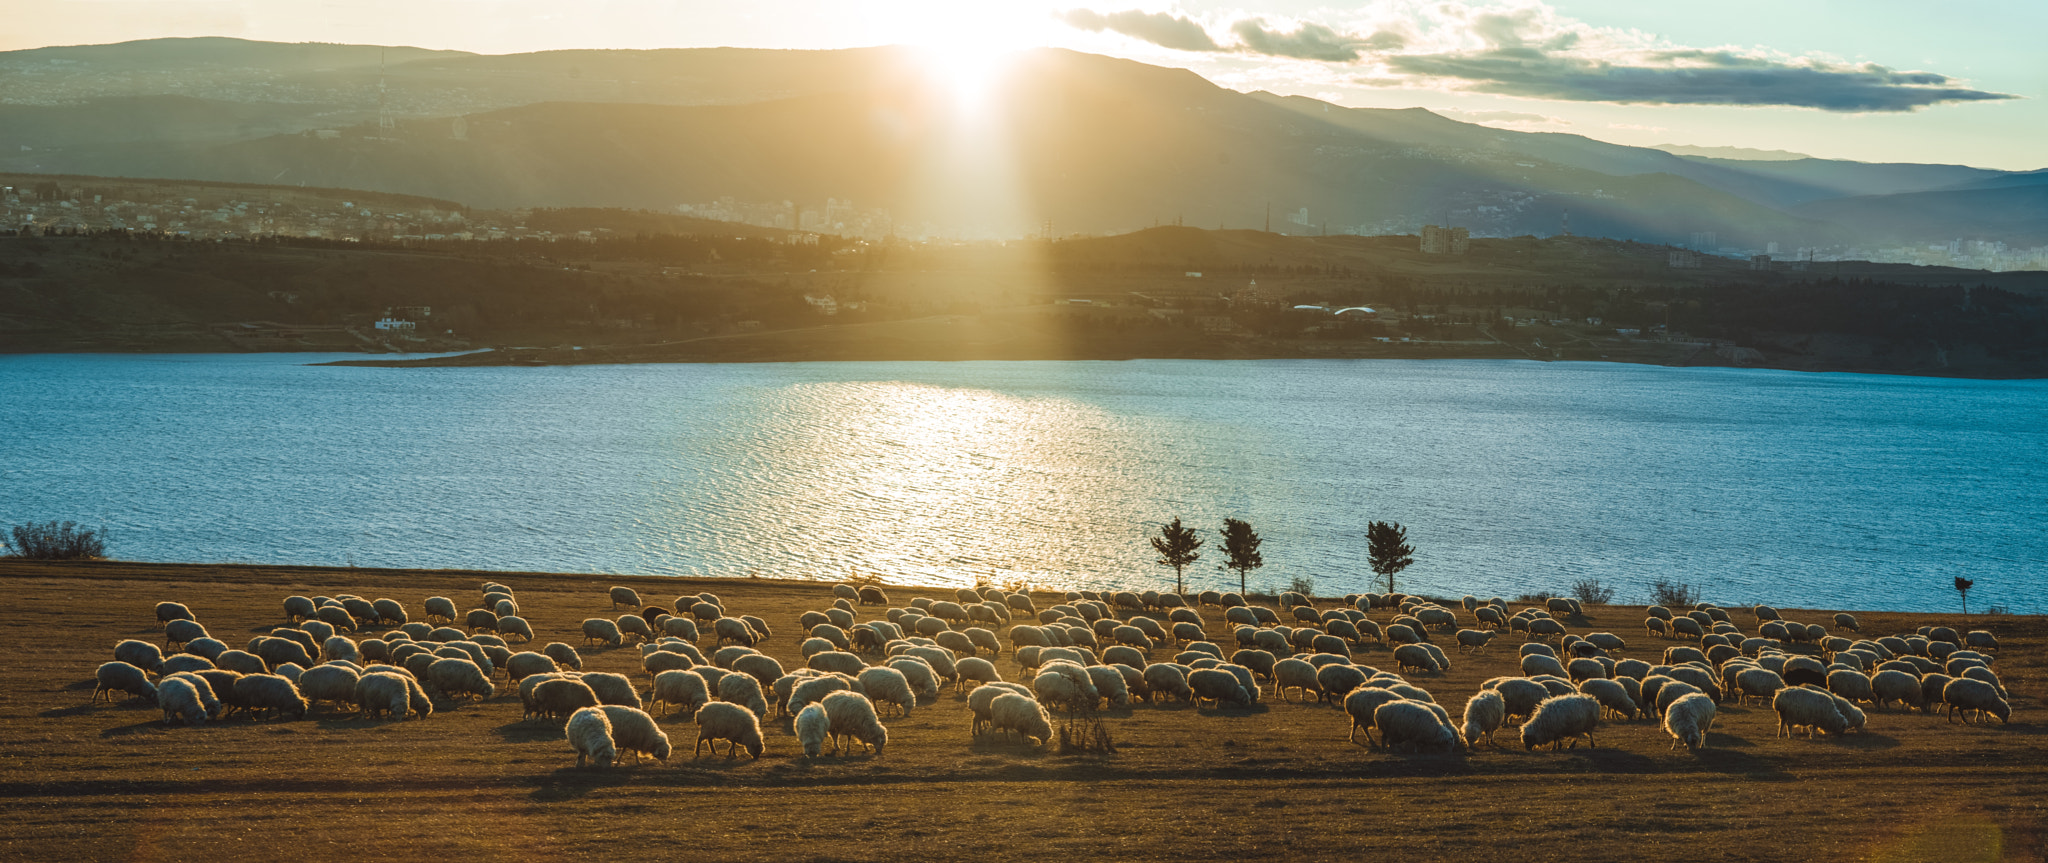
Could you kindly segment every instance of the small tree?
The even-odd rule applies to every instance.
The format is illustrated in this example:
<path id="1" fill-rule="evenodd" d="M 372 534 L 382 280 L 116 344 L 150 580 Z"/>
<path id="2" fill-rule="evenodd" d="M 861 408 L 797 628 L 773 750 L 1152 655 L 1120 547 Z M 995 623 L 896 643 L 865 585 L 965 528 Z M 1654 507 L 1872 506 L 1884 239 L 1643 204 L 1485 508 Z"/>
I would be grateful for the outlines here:
<path id="1" fill-rule="evenodd" d="M 1693 608 L 1701 601 L 1701 593 L 1699 589 L 1683 582 L 1661 578 L 1654 581 L 1650 587 L 1651 600 L 1654 604 L 1680 610 Z"/>
<path id="2" fill-rule="evenodd" d="M 1395 593 L 1395 576 L 1414 562 L 1413 555 L 1414 549 L 1406 543 L 1405 528 L 1398 523 L 1375 521 L 1368 526 L 1368 547 L 1370 566 L 1378 576 L 1385 579 L 1386 593 Z"/>
<path id="3" fill-rule="evenodd" d="M 1203 542 L 1194 529 L 1183 527 L 1180 517 L 1161 527 L 1160 535 L 1150 538 L 1151 545 L 1159 555 L 1155 562 L 1160 565 L 1173 567 L 1176 572 L 1176 593 L 1186 593 L 1184 578 L 1184 568 L 1200 560 L 1199 550 Z"/>
<path id="4" fill-rule="evenodd" d="M 104 531 L 79 527 L 74 521 L 53 521 L 43 523 L 31 523 L 13 526 L 8 537 L 0 537 L 0 550 L 21 558 L 45 560 L 91 560 L 104 559 L 106 555 Z"/>
<path id="5" fill-rule="evenodd" d="M 1606 605 L 1611 604 L 1617 592 L 1615 588 L 1607 586 L 1599 579 L 1595 578 L 1575 580 L 1571 586 L 1571 595 L 1585 605 Z"/>
<path id="6" fill-rule="evenodd" d="M 1968 617 L 1967 604 L 1967 592 L 1974 585 L 1974 581 L 1957 575 L 1954 580 L 1954 586 L 1961 597 L 1963 612 L 1964 617 Z"/>
<path id="7" fill-rule="evenodd" d="M 1263 560 L 1259 550 L 1262 539 L 1248 522 L 1227 517 L 1221 530 L 1226 561 L 1222 564 L 1222 568 L 1237 571 L 1240 581 L 1240 595 L 1248 594 L 1246 579 L 1248 571 L 1263 567 Z"/>

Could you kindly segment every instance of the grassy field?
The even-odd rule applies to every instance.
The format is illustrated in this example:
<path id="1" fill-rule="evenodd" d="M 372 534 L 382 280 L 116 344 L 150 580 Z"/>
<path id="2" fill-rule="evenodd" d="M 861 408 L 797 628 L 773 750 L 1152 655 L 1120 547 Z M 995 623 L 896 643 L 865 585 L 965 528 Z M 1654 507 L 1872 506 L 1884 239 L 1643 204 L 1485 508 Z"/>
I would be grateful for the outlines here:
<path id="1" fill-rule="evenodd" d="M 1776 739 L 1770 710 L 1726 703 L 1706 749 L 1688 754 L 1648 720 L 1604 723 L 1597 748 L 1528 753 L 1503 728 L 1500 748 L 1482 744 L 1467 755 L 1395 755 L 1348 743 L 1341 709 L 1266 699 L 1250 710 L 1147 705 L 1107 712 L 1104 722 L 1119 749 L 1111 758 L 1063 756 L 1029 745 L 971 738 L 963 697 L 951 692 L 895 721 L 885 755 L 804 760 L 784 718 L 768 722 L 762 759 L 690 758 L 696 728 L 681 714 L 661 720 L 677 750 L 667 763 L 580 771 L 558 725 L 524 721 L 512 687 L 486 702 L 441 702 L 427 721 L 371 722 L 323 709 L 301 721 L 165 726 L 151 705 L 88 705 L 94 669 L 124 637 L 161 641 L 150 609 L 159 600 L 181 601 L 232 647 L 281 622 L 284 596 L 345 593 L 399 599 L 418 620 L 430 594 L 474 607 L 485 579 L 511 585 L 538 638 L 579 644 L 581 619 L 610 616 L 606 587 L 633 585 L 650 604 L 709 589 L 734 613 L 761 615 L 776 629 L 763 651 L 797 667 L 796 616 L 831 604 L 827 585 L 795 582 L 294 567 L 0 561 L 0 607 L 8 608 L 8 658 L 0 695 L 0 860 L 432 859 L 481 852 L 503 859 L 922 860 L 1271 858 L 1821 860 L 1922 861 L 2041 860 L 2048 847 L 2048 727 L 2041 724 L 2048 622 L 2038 617 L 1975 618 L 2004 644 L 1996 665 L 2015 701 L 2011 725 L 1965 726 L 1928 714 L 1871 711 L 1867 732 L 1828 740 Z M 1512 673 L 1519 638 L 1505 636 L 1440 676 L 1410 676 L 1455 713 L 1485 678 Z M 1641 633 L 1641 607 L 1591 607 L 1572 632 L 1611 630 L 1631 640 L 1627 655 L 1653 660 L 1665 643 Z M 1950 616 L 1858 612 L 1868 636 L 1960 622 Z M 629 648 L 583 650 L 585 668 L 647 677 Z M 1357 662 L 1391 668 L 1386 648 L 1369 643 Z M 1230 646 L 1219 613 L 1205 611 L 1212 639 Z M 1786 610 L 1792 620 L 1826 622 L 1823 611 Z M 1019 670 L 1006 651 L 997 666 L 1011 680 Z M 890 587 L 899 606 L 921 591 Z"/>

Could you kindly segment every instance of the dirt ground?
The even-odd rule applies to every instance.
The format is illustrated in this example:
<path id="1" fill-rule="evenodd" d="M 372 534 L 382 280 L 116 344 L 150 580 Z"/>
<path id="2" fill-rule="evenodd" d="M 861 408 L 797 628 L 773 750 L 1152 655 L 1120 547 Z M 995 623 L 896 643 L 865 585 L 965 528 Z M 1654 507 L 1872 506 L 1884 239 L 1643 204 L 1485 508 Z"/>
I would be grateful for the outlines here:
<path id="1" fill-rule="evenodd" d="M 2011 725 L 1968 726 L 1917 713 L 1871 711 L 1867 732 L 1832 740 L 1776 739 L 1769 709 L 1726 702 L 1705 750 L 1688 754 L 1649 720 L 1604 723 L 1595 749 L 1526 752 L 1509 729 L 1467 755 L 1395 755 L 1348 743 L 1341 709 L 1267 699 L 1251 710 L 1142 705 L 1105 714 L 1118 753 L 1110 757 L 1061 756 L 1027 744 L 972 739 L 963 696 L 950 692 L 890 725 L 885 755 L 804 760 L 784 718 L 765 723 L 768 750 L 760 760 L 690 757 L 696 727 L 682 714 L 661 720 L 677 751 L 666 763 L 579 771 L 558 724 L 524 721 L 514 687 L 485 702 L 440 701 L 427 721 L 369 722 L 323 708 L 302 721 L 166 726 L 151 705 L 88 705 L 94 669 L 124 637 L 162 642 L 151 608 L 162 599 L 187 603 L 214 635 L 235 646 L 281 622 L 284 596 L 346 593 L 399 599 L 418 620 L 425 596 L 444 595 L 473 608 L 485 579 L 511 585 L 538 638 L 579 644 L 582 619 L 624 613 L 608 608 L 607 587 L 631 585 L 651 604 L 710 589 L 731 613 L 763 616 L 776 632 L 763 651 L 797 668 L 797 615 L 830 605 L 829 586 L 816 583 L 333 568 L 0 561 L 7 652 L 0 701 L 0 860 L 130 860 L 429 859 L 479 852 L 520 860 L 1180 860 L 1214 858 L 1580 859 L 1969 861 L 2041 860 L 2048 847 L 2048 727 L 2042 720 L 2048 622 L 2039 617 L 1977 617 L 2004 645 L 1996 666 L 2015 701 Z M 1513 673 L 1518 638 L 1505 636 L 1440 676 L 1410 676 L 1456 714 L 1485 678 Z M 1629 656 L 1653 659 L 1665 642 L 1641 632 L 1641 607 L 1592 607 L 1572 632 L 1613 631 L 1630 640 Z M 586 668 L 645 678 L 635 648 L 582 649 Z M 1866 636 L 1900 632 L 1954 618 L 1858 611 Z M 1391 669 L 1386 648 L 1369 643 L 1357 662 Z M 1231 648 L 1219 613 L 1205 610 L 1212 640 Z M 894 604 L 943 591 L 889 587 Z M 1786 610 L 1790 619 L 1825 623 L 1825 611 Z M 1006 650 L 996 665 L 1011 680 L 1019 669 Z"/>

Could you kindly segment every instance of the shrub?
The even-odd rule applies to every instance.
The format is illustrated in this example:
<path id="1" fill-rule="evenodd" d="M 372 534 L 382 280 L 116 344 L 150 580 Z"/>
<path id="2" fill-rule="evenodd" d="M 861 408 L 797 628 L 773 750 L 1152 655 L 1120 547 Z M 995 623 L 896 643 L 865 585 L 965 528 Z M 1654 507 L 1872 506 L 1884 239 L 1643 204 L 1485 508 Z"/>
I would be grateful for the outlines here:
<path id="1" fill-rule="evenodd" d="M 1701 593 L 1698 588 L 1681 582 L 1665 579 L 1658 579 L 1651 584 L 1650 589 L 1652 603 L 1670 608 L 1690 608 L 1701 602 Z"/>
<path id="2" fill-rule="evenodd" d="M 106 556 L 105 531 L 81 528 L 73 521 L 58 522 L 53 520 L 42 524 L 33 523 L 13 526 L 10 538 L 0 539 L 0 547 L 15 557 L 43 560 L 85 560 L 102 559 Z"/>
<path id="3" fill-rule="evenodd" d="M 1296 576 L 1290 579 L 1289 591 L 1299 593 L 1312 599 L 1316 596 L 1315 591 L 1315 582 L 1312 577 Z"/>
<path id="4" fill-rule="evenodd" d="M 1571 586 L 1571 596 L 1586 605 L 1611 605 L 1617 591 L 1596 578 L 1574 580 Z"/>

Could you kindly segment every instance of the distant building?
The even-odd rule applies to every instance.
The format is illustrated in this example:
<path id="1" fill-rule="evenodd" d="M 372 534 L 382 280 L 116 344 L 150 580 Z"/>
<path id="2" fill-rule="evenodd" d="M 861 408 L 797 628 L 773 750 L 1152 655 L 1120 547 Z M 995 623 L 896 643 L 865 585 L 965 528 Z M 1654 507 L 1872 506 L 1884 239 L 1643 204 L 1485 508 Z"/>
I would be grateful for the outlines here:
<path id="1" fill-rule="evenodd" d="M 1700 251 L 1712 249 L 1718 247 L 1718 239 L 1717 232 L 1694 232 L 1691 236 L 1691 241 L 1690 245 L 1693 250 Z"/>
<path id="2" fill-rule="evenodd" d="M 1433 225 L 1424 225 L 1421 236 L 1421 251 L 1430 254 L 1442 254 L 1463 255 L 1469 251 L 1469 230 L 1462 227 L 1448 227 Z"/>
<path id="3" fill-rule="evenodd" d="M 1668 266 L 1672 269 L 1697 269 L 1701 267 L 1701 257 L 1696 251 L 1679 249 L 1670 251 L 1668 257 Z"/>
<path id="4" fill-rule="evenodd" d="M 382 331 L 402 331 L 409 332 L 416 330 L 416 324 L 412 321 L 398 319 L 386 316 L 375 323 L 375 329 Z"/>
<path id="5" fill-rule="evenodd" d="M 1772 257 L 1769 255 L 1757 255 L 1750 258 L 1749 267 L 1752 271 L 1767 271 L 1772 269 Z"/>

